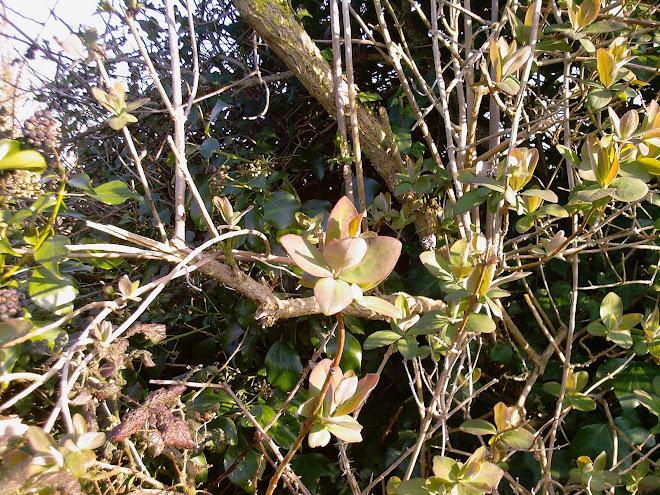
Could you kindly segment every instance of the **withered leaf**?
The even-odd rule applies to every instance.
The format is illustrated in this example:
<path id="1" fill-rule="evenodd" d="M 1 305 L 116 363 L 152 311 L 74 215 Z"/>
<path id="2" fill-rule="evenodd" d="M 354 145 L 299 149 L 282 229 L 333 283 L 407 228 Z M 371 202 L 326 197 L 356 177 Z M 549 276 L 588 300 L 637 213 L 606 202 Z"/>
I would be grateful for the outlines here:
<path id="1" fill-rule="evenodd" d="M 125 414 L 122 422 L 114 428 L 111 431 L 109 435 L 109 441 L 115 443 L 121 442 L 137 431 L 142 427 L 147 420 L 150 414 L 147 408 L 142 408 L 134 409 Z"/>
<path id="2" fill-rule="evenodd" d="M 129 337 L 140 333 L 144 335 L 149 340 L 154 343 L 160 342 L 162 340 L 166 337 L 166 325 L 162 324 L 135 324 L 129 328 L 129 329 L 124 336 Z"/>
<path id="3" fill-rule="evenodd" d="M 195 446 L 188 424 L 183 420 L 174 416 L 170 411 L 163 408 L 156 413 L 157 425 L 165 445 L 172 446 L 179 449 L 185 449 L 192 450 Z"/>

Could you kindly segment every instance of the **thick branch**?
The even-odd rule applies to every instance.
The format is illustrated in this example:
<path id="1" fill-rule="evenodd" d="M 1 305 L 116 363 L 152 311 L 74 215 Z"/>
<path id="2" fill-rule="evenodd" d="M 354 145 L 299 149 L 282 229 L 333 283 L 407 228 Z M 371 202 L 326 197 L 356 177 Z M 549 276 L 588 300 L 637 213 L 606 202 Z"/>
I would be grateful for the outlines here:
<path id="1" fill-rule="evenodd" d="M 279 0 L 235 0 L 234 4 L 244 18 L 267 44 L 280 58 L 308 90 L 330 114 L 336 114 L 335 92 L 333 86 L 332 67 L 322 56 L 319 49 L 309 36 L 287 3 Z M 370 108 L 357 102 L 357 115 L 361 144 L 365 154 L 392 193 L 397 185 L 396 173 L 405 173 L 404 166 L 397 158 L 394 150 L 384 145 L 387 134 L 384 123 L 379 119 Z M 431 207 L 425 207 L 416 214 L 416 225 L 421 236 L 431 233 L 437 224 L 437 214 Z M 342 79 L 339 90 L 346 112 L 348 112 L 348 84 Z M 410 192 L 398 199 L 412 208 L 413 204 L 420 199 L 415 193 Z"/>

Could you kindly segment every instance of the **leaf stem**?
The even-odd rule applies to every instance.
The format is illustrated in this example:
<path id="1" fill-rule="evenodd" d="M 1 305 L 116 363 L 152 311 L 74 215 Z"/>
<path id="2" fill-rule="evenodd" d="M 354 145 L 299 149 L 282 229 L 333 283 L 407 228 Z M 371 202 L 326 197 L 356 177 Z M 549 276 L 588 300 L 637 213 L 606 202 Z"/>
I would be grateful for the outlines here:
<path id="1" fill-rule="evenodd" d="M 345 328 L 342 313 L 336 313 L 335 315 L 338 325 L 338 338 L 336 354 L 313 408 L 296 439 L 271 479 L 265 495 L 273 495 L 281 476 L 297 451 L 300 447 L 305 437 L 311 429 L 318 413 L 321 408 L 324 398 L 330 386 L 332 376 L 334 372 L 339 366 L 343 352 L 345 337 Z"/>

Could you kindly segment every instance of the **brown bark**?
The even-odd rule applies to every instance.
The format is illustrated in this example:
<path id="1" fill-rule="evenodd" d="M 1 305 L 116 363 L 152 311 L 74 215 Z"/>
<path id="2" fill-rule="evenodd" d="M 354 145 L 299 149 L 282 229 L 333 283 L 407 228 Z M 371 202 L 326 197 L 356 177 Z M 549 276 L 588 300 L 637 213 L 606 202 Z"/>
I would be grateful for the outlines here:
<path id="1" fill-rule="evenodd" d="M 294 74 L 306 88 L 330 114 L 335 115 L 336 111 L 335 96 L 331 66 L 322 56 L 319 50 L 291 9 L 288 2 L 280 0 L 235 0 L 234 4 L 242 16 Z M 387 133 L 384 124 L 370 108 L 358 102 L 357 113 L 361 144 L 365 155 L 393 193 L 398 181 L 394 174 L 405 172 L 404 166 L 391 148 L 386 145 Z M 437 212 L 431 207 L 422 206 L 418 195 L 410 191 L 405 195 L 397 198 L 413 210 L 416 203 L 423 208 L 417 212 L 415 221 L 420 237 L 433 232 L 438 223 Z M 340 88 L 341 98 L 348 114 L 348 85 L 343 79 Z"/>

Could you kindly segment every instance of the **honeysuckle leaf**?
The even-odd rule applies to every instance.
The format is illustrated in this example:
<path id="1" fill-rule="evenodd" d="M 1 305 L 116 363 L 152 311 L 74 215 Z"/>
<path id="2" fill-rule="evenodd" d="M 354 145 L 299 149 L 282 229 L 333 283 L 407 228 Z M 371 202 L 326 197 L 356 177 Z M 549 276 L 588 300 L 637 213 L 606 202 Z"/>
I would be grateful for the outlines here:
<path id="1" fill-rule="evenodd" d="M 367 253 L 359 264 L 341 274 L 341 279 L 347 282 L 362 285 L 372 286 L 376 285 L 385 279 L 393 270 L 400 256 L 402 245 L 400 241 L 391 237 L 378 236 L 366 238 L 367 246 Z"/>
<path id="2" fill-rule="evenodd" d="M 324 248 L 322 256 L 328 265 L 333 269 L 336 277 L 342 272 L 354 267 L 359 264 L 367 253 L 367 243 L 364 239 L 357 237 L 348 237 L 350 238 L 337 239 L 327 243 Z"/>
<path id="3" fill-rule="evenodd" d="M 332 273 L 329 267 L 325 261 L 320 251 L 312 244 L 301 236 L 293 234 L 287 234 L 281 237 L 280 242 L 289 255 L 297 265 L 307 273 L 315 277 L 332 277 Z"/>
<path id="4" fill-rule="evenodd" d="M 613 84 L 618 72 L 617 64 L 613 56 L 604 48 L 599 48 L 596 53 L 598 74 L 601 82 L 605 88 L 609 88 Z"/>
<path id="5" fill-rule="evenodd" d="M 463 422 L 460 426 L 460 430 L 473 435 L 495 435 L 497 431 L 496 427 L 491 423 L 485 420 L 476 419 L 474 420 L 470 420 Z"/>
<path id="6" fill-rule="evenodd" d="M 469 332 L 478 333 L 491 333 L 495 331 L 496 327 L 495 322 L 489 316 L 485 314 L 475 313 L 471 313 L 468 317 L 465 328 L 465 331 Z"/>
<path id="7" fill-rule="evenodd" d="M 445 483 L 453 483 L 456 481 L 460 467 L 456 461 L 450 458 L 441 456 L 433 456 L 432 469 L 434 476 L 441 479 Z"/>
<path id="8" fill-rule="evenodd" d="M 309 381 L 309 385 L 310 395 L 313 397 L 318 397 L 326 378 L 330 371 L 332 360 L 327 358 L 320 361 L 315 365 L 310 374 Z M 337 387 L 341 381 L 343 375 L 340 369 L 336 368 L 333 373 L 332 378 L 332 383 Z"/>
<path id="9" fill-rule="evenodd" d="M 364 296 L 357 302 L 362 306 L 372 311 L 389 317 L 394 319 L 398 319 L 402 317 L 400 310 L 398 308 L 387 301 L 381 298 L 373 296 Z"/>
<path id="10" fill-rule="evenodd" d="M 609 319 L 610 315 L 612 315 L 618 320 L 620 320 L 623 314 L 623 307 L 621 299 L 616 293 L 610 291 L 603 299 L 601 303 L 600 310 L 600 315 L 603 320 Z"/>
<path id="11" fill-rule="evenodd" d="M 314 290 L 314 295 L 324 315 L 330 316 L 340 312 L 352 303 L 354 296 L 352 288 L 346 281 L 333 279 L 334 278 L 322 278 L 315 283 Z"/>
<path id="12" fill-rule="evenodd" d="M 381 330 L 374 333 L 368 336 L 363 345 L 363 350 L 371 350 L 380 347 L 385 346 L 397 341 L 404 336 L 392 330 Z"/>
<path id="13" fill-rule="evenodd" d="M 340 383 L 337 387 L 334 393 L 334 398 L 335 402 L 338 406 L 344 403 L 356 394 L 358 379 L 352 370 L 345 375 Z M 331 414 L 334 415 L 340 416 L 344 414 L 336 410 Z M 345 376 L 349 374 L 351 372 L 351 376 Z"/>

